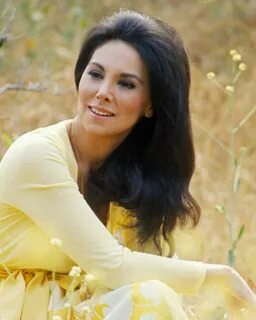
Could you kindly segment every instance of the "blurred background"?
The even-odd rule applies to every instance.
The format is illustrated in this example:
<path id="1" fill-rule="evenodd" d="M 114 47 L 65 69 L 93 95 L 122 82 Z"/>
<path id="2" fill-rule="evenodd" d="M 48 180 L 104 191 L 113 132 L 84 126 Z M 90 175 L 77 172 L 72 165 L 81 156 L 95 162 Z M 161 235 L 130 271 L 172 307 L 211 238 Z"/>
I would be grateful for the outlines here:
<path id="1" fill-rule="evenodd" d="M 74 116 L 76 109 L 76 92 L 73 79 L 73 71 L 80 45 L 87 29 L 103 17 L 123 8 L 134 9 L 161 19 L 175 27 L 183 38 L 191 62 L 192 82 L 190 103 L 196 152 L 196 168 L 191 187 L 191 191 L 202 207 L 201 221 L 196 229 L 177 229 L 175 233 L 177 253 L 182 258 L 231 264 L 243 275 L 254 290 L 256 283 L 256 111 L 256 1 L 252 0 L 122 0 L 63 0 L 49 1 L 29 0 L 11 1 L 0 0 L 0 131 L 1 137 L 0 152 L 1 156 L 16 137 L 29 130 L 54 123 Z"/>

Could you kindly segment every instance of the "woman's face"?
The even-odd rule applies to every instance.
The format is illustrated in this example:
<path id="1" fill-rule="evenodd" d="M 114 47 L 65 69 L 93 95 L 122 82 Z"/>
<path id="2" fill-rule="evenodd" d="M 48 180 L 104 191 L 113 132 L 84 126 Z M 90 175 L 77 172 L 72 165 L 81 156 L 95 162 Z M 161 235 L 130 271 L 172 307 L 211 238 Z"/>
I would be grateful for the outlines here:
<path id="1" fill-rule="evenodd" d="M 150 104 L 149 83 L 146 68 L 142 60 L 137 52 L 134 48 L 122 41 L 110 41 L 96 49 L 83 74 L 80 81 L 78 91 L 78 116 L 80 123 L 85 131 L 96 135 L 106 136 L 119 139 L 121 141 L 125 138 L 132 129 L 138 120 L 149 110 Z"/>

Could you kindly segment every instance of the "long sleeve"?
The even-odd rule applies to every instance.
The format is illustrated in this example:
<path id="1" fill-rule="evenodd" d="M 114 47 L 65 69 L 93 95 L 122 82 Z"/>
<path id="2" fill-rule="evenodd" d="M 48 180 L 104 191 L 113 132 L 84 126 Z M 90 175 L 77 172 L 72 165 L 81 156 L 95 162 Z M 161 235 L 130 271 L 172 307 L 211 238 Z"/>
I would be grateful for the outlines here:
<path id="1" fill-rule="evenodd" d="M 152 279 L 156 279 L 164 282 L 178 292 L 186 294 L 194 294 L 200 289 L 205 277 L 205 268 L 203 263 L 197 262 L 180 260 L 132 251 L 120 245 L 92 211 L 80 193 L 76 183 L 71 175 L 65 155 L 54 139 L 44 135 L 30 133 L 18 139 L 9 150 L 1 162 L 0 169 L 0 198 L 2 202 L 17 208 L 30 218 L 50 238 L 58 238 L 62 240 L 61 250 L 85 271 L 93 273 L 101 283 L 112 289 L 130 283 Z"/>

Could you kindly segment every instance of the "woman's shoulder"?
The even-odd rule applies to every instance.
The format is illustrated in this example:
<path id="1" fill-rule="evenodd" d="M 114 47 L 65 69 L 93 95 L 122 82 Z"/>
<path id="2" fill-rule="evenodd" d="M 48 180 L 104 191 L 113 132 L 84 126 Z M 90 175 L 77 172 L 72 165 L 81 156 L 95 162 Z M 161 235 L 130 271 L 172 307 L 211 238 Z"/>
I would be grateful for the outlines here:
<path id="1" fill-rule="evenodd" d="M 3 157 L 0 164 L 0 173 L 6 167 L 11 167 L 25 170 L 27 168 L 37 166 L 41 163 L 42 165 L 48 163 L 45 160 L 53 159 L 64 162 L 67 166 L 73 168 L 75 172 L 75 161 L 66 127 L 66 124 L 71 120 L 66 120 L 55 124 L 28 132 L 22 135 L 14 141 Z"/>
<path id="2" fill-rule="evenodd" d="M 64 121 L 45 127 L 38 128 L 23 134 L 15 140 L 7 151 L 3 158 L 3 159 L 13 153 L 23 155 L 27 157 L 47 152 L 49 149 L 59 151 L 65 152 L 69 151 L 70 144 L 68 134 L 66 128 L 66 124 L 69 120 Z"/>
<path id="3" fill-rule="evenodd" d="M 55 144 L 55 145 L 60 147 L 64 144 L 68 144 L 68 136 L 66 128 L 66 124 L 67 124 L 69 120 L 66 120 L 44 127 L 37 128 L 24 134 L 17 138 L 17 139 L 10 148 L 20 145 L 24 147 L 30 147 L 31 145 L 37 149 L 43 146 L 45 147 L 50 144 Z"/>
<path id="4" fill-rule="evenodd" d="M 38 188 L 39 185 L 44 190 L 53 190 L 48 186 L 66 186 L 75 183 L 77 175 L 77 170 L 75 158 L 72 158 L 72 147 L 68 144 L 69 137 L 64 123 L 60 123 L 55 125 L 43 128 L 36 129 L 21 136 L 10 146 L 0 163 L 0 201 L 8 203 L 15 203 L 18 197 L 22 195 L 24 190 L 33 190 Z"/>

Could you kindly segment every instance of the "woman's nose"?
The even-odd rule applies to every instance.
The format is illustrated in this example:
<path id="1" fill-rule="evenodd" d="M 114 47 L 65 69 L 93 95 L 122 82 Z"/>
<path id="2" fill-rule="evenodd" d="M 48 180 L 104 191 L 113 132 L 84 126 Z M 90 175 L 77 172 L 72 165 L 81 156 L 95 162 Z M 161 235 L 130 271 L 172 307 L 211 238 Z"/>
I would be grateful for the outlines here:
<path id="1" fill-rule="evenodd" d="M 107 101 L 111 102 L 113 99 L 113 94 L 112 94 L 110 86 L 106 84 L 102 84 L 99 88 L 96 94 L 96 97 L 98 100 Z"/>

